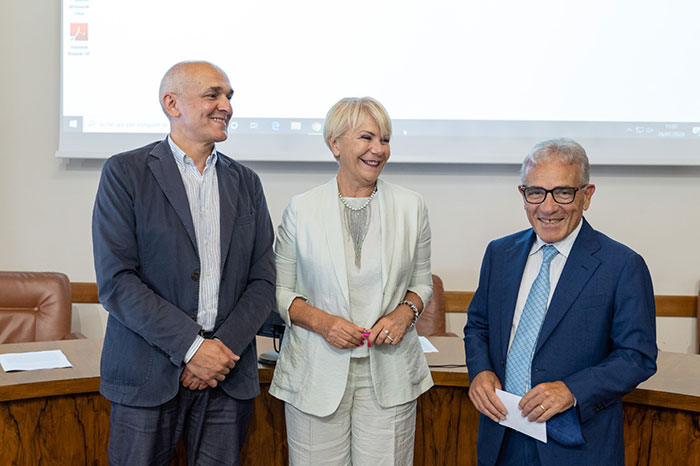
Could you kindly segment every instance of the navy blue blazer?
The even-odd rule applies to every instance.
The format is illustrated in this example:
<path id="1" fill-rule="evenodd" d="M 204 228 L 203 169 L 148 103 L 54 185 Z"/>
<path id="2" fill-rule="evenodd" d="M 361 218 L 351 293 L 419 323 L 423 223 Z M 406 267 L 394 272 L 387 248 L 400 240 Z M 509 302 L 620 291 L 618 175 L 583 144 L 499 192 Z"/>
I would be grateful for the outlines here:
<path id="1" fill-rule="evenodd" d="M 200 265 L 193 222 L 184 185 L 167 140 L 110 157 L 104 165 L 95 203 L 92 222 L 94 257 L 100 301 L 109 314 L 101 362 L 101 393 L 111 401 L 132 406 L 156 406 L 174 397 L 179 389 L 179 377 L 184 367 L 183 359 L 201 328 L 196 321 L 199 293 Z M 221 284 L 214 335 L 241 358 L 220 386 L 226 393 L 238 399 L 250 399 L 259 393 L 255 334 L 275 304 L 275 269 L 272 248 L 274 233 L 260 180 L 253 171 L 219 153 L 216 167 L 220 199 Z"/>
<path id="2" fill-rule="evenodd" d="M 549 438 L 547 443 L 536 442 L 542 466 L 565 465 L 569 466 L 624 465 L 623 419 L 621 397 L 656 372 L 655 304 L 650 274 L 642 257 L 627 247 L 596 231 L 583 219 L 583 225 L 569 255 L 546 314 L 535 350 L 532 365 L 532 386 L 561 379 L 577 399 L 577 411 L 586 443 L 578 447 L 566 447 Z M 489 243 L 483 260 L 478 288 L 468 310 L 468 319 L 465 329 L 465 351 L 470 380 L 483 370 L 493 371 L 505 387 L 505 363 L 515 306 L 522 276 L 529 252 L 536 237 L 532 228 Z M 496 463 L 505 428 L 481 414 L 477 447 L 479 464 L 492 465 Z"/>

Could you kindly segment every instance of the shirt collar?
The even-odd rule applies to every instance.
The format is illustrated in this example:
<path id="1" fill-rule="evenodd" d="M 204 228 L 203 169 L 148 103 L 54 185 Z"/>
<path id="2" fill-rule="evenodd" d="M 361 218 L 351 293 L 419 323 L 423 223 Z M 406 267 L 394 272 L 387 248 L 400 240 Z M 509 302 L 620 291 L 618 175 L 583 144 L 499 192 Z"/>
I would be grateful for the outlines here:
<path id="1" fill-rule="evenodd" d="M 543 246 L 550 244 L 556 248 L 559 254 L 567 258 L 582 227 L 583 219 L 581 219 L 575 229 L 561 241 L 554 243 L 546 243 L 538 236 L 536 236 L 536 240 L 531 249 L 530 255 L 537 253 Z"/>
<path id="2" fill-rule="evenodd" d="M 168 134 L 167 140 L 172 152 L 176 162 L 180 168 L 184 168 L 187 165 L 194 165 L 194 163 L 190 157 L 186 155 L 184 151 L 178 146 L 174 142 Z M 215 146 L 206 161 L 205 167 L 212 165 L 216 163 L 218 158 L 217 152 Z"/>

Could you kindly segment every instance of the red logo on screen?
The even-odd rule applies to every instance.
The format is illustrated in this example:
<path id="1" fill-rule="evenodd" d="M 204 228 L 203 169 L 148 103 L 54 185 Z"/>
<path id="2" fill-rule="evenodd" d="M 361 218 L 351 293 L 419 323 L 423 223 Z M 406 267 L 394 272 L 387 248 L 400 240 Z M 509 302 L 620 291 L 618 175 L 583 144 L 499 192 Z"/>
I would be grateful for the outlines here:
<path id="1" fill-rule="evenodd" d="M 88 41 L 88 23 L 70 23 L 70 34 L 71 40 L 80 41 Z"/>

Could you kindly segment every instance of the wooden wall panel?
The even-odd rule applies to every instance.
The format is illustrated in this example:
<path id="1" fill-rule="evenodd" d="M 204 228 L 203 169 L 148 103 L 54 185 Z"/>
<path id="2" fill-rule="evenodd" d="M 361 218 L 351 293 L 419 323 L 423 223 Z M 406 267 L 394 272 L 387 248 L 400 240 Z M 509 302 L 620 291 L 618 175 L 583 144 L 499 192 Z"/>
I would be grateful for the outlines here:
<path id="1" fill-rule="evenodd" d="M 35 466 L 39 464 L 56 465 L 107 465 L 107 453 L 109 422 L 109 403 L 97 393 L 74 395 L 64 395 L 0 402 L 0 465 Z M 419 398 L 416 426 L 415 466 L 464 466 L 476 464 L 476 446 L 478 414 L 469 400 L 465 387 L 437 386 Z M 624 409 L 626 466 L 700 466 L 700 413 L 625 402 Z M 283 403 L 269 396 L 265 383 L 262 395 L 256 399 L 253 419 L 243 454 L 243 464 L 250 466 L 282 466 L 287 464 L 287 450 Z M 172 464 L 185 466 L 184 450 L 180 449 Z"/>
<path id="2" fill-rule="evenodd" d="M 698 296 L 656 295 L 655 300 L 658 317 L 696 317 Z M 72 282 L 72 303 L 98 303 L 97 292 L 97 287 L 95 283 L 87 282 Z M 466 312 L 474 293 L 470 291 L 446 291 L 446 312 Z"/>
<path id="3" fill-rule="evenodd" d="M 624 403 L 625 453 L 627 466 L 700 466 L 700 413 L 683 411 Z"/>
<path id="4" fill-rule="evenodd" d="M 269 384 L 261 384 L 261 394 L 255 399 L 253 415 L 247 439 L 242 452 L 242 465 L 288 465 L 288 452 L 286 438 L 286 429 L 283 402 L 269 395 Z"/>
<path id="5" fill-rule="evenodd" d="M 473 406 L 468 397 L 467 389 L 459 387 L 442 387 L 436 386 L 421 396 L 418 400 L 414 457 L 414 465 L 419 466 L 467 466 L 476 465 L 476 441 L 478 430 L 479 413 Z"/>
<path id="6" fill-rule="evenodd" d="M 97 286 L 95 282 L 71 282 L 72 300 L 73 303 L 99 303 Z"/>
<path id="7" fill-rule="evenodd" d="M 98 394 L 80 394 L 12 401 L 0 403 L 0 465 L 35 466 L 39 464 L 58 465 L 107 464 L 107 452 L 109 425 L 109 402 Z"/>

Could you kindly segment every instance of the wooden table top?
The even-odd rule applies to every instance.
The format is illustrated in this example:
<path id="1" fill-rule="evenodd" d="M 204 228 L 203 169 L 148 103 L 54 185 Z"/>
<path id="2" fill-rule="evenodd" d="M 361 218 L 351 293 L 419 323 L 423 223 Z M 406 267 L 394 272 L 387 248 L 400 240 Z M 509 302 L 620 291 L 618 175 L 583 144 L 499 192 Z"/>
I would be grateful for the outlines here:
<path id="1" fill-rule="evenodd" d="M 70 368 L 14 372 L 6 373 L 0 369 L 0 402 L 5 401 L 66 394 L 98 392 L 99 388 L 99 363 L 103 339 L 80 339 L 63 341 L 9 344 L 0 345 L 0 354 L 55 349 L 61 349 L 74 367 Z M 658 372 L 625 397 L 624 401 L 634 403 L 700 412 L 700 355 L 679 353 L 660 352 L 657 360 Z M 439 367 L 464 364 L 464 348 L 462 339 L 454 337 L 430 337 L 429 339 L 439 352 L 426 354 L 435 384 L 439 386 L 469 387 L 466 367 Z M 260 365 L 260 379 L 262 383 L 270 383 L 274 367 Z M 272 351 L 272 342 L 270 338 L 257 337 L 258 352 Z"/>
<path id="2" fill-rule="evenodd" d="M 624 397 L 623 401 L 689 411 L 700 412 L 700 355 L 696 354 L 665 352 L 659 352 L 657 359 L 658 372 L 646 381 L 641 383 L 635 390 Z"/>
<path id="3" fill-rule="evenodd" d="M 85 393 L 99 391 L 99 370 L 100 358 L 103 339 L 79 339 L 58 341 L 4 344 L 0 346 L 0 354 L 60 349 L 74 367 L 66 368 L 27 371 L 5 372 L 0 367 L 0 402 L 5 401 L 66 394 Z"/>

